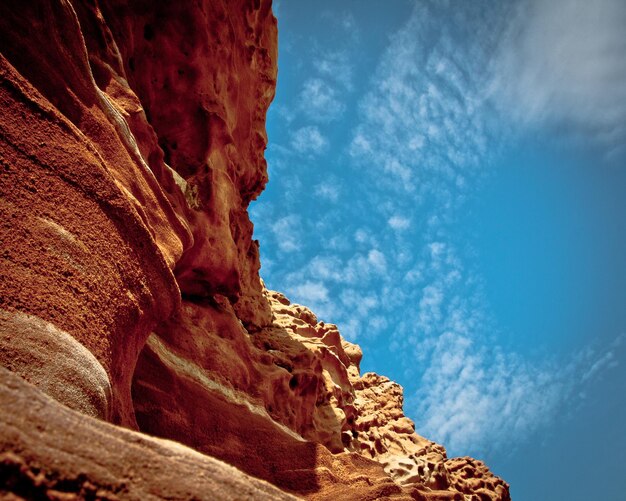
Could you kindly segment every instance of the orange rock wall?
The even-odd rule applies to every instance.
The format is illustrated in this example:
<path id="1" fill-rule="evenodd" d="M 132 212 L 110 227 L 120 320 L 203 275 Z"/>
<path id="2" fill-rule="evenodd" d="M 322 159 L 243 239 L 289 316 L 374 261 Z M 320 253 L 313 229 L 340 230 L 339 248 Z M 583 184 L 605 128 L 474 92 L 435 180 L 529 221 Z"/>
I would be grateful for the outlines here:
<path id="1" fill-rule="evenodd" d="M 4 323 L 17 312 L 30 314 L 68 333 L 95 355 L 110 377 L 113 390 L 111 400 L 102 412 L 117 422 L 132 426 L 134 421 L 130 392 L 130 383 L 137 356 L 152 326 L 170 316 L 180 301 L 178 289 L 163 252 L 159 250 L 160 236 L 150 224 L 152 219 L 162 222 L 163 238 L 173 238 L 172 228 L 164 222 L 171 209 L 155 182 L 152 190 L 147 181 L 152 175 L 132 159 L 122 136 L 111 121 L 106 99 L 93 84 L 77 19 L 70 4 L 3 2 L 0 6 L 0 95 L 2 114 L 0 125 L 0 175 L 2 264 L 0 286 Z M 22 321 L 11 327 L 16 343 L 30 322 Z M 149 203 L 143 206 L 133 194 L 133 190 Z M 3 350 L 2 359 L 11 360 L 12 353 Z M 41 330 L 40 337 L 44 344 L 48 333 Z M 46 37 L 51 33 L 57 35 L 52 44 Z M 123 183 L 125 179 L 133 179 L 126 189 Z M 155 210 L 147 212 L 143 207 L 150 205 Z"/>
<path id="2" fill-rule="evenodd" d="M 102 3 L 102 14 L 108 24 L 101 29 L 115 41 L 119 53 L 115 55 L 119 70 L 139 99 L 141 112 L 133 103 L 126 112 L 136 115 L 130 126 L 135 134 L 145 138 L 142 149 L 153 171 L 162 172 L 164 160 L 177 174 L 187 203 L 180 202 L 183 215 L 192 233 L 192 242 L 175 265 L 176 279 L 184 295 L 205 296 L 217 293 L 231 298 L 241 320 L 251 328 L 268 324 L 272 317 L 262 298 L 258 275 L 259 264 L 258 243 L 252 241 L 252 226 L 247 213 L 248 204 L 261 192 L 267 181 L 266 164 L 263 153 L 266 145 L 265 114 L 274 94 L 277 69 L 276 21 L 272 14 L 269 2 L 187 2 L 115 1 Z M 113 94 L 118 86 L 116 82 L 110 84 L 107 60 L 112 60 L 111 47 L 104 48 L 93 41 L 95 65 L 102 67 L 101 87 L 111 85 Z M 87 12 L 84 17 L 98 18 L 97 13 Z M 153 131 L 146 132 L 145 116 Z"/>
<path id="3" fill-rule="evenodd" d="M 0 457 L 0 477 L 20 471 L 45 471 L 47 489 L 55 490 L 57 476 L 80 475 L 93 485 L 119 485 L 121 472 L 114 470 L 109 484 L 80 462 L 85 453 L 82 443 L 97 418 L 179 442 L 227 462 L 286 491 L 312 499 L 508 499 L 508 485 L 470 458 L 448 460 L 444 448 L 415 434 L 413 423 L 403 415 L 401 387 L 375 374 L 359 375 L 360 348 L 342 339 L 335 325 L 320 322 L 308 308 L 292 304 L 282 294 L 265 290 L 259 278 L 259 254 L 246 208 L 267 183 L 265 115 L 274 93 L 277 70 L 277 31 L 269 0 L 197 1 L 87 0 L 7 0 L 0 5 L 0 364 L 40 388 L 23 387 L 36 401 L 41 390 L 81 414 L 71 414 L 81 432 L 68 434 L 61 444 L 71 457 L 60 471 L 42 451 L 49 446 L 46 435 L 17 436 L 2 443 L 9 455 Z M 157 497 L 169 495 L 162 478 L 165 464 L 146 449 L 145 453 L 159 468 L 144 467 L 145 478 L 134 486 Z M 233 498 L 246 482 L 253 496 L 276 498 L 275 493 L 241 473 L 241 482 L 219 490 L 220 469 L 206 491 Z M 41 405 L 58 435 L 69 410 L 45 400 Z M 38 427 L 25 400 L 6 392 L 17 414 Z M 98 447 L 114 446 L 125 432 L 106 427 Z M 18 387 L 12 378 L 3 377 L 0 387 Z M 198 495 L 192 488 L 182 500 Z M 11 421 L 3 407 L 0 418 Z"/>

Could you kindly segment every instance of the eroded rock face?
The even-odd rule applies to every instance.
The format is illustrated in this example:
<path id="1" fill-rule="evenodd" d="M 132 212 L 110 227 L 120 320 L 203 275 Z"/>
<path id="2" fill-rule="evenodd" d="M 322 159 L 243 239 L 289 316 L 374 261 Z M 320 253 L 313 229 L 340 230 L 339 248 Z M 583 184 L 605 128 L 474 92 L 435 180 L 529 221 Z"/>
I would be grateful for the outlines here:
<path id="1" fill-rule="evenodd" d="M 320 322 L 308 308 L 290 302 L 283 294 L 266 290 L 266 297 L 274 314 L 273 323 L 251 335 L 246 331 L 226 298 L 217 296 L 202 302 L 184 301 L 181 313 L 169 324 L 164 324 L 149 339 L 140 357 L 133 385 L 133 397 L 140 427 L 148 433 L 176 440 L 235 465 L 248 473 L 266 480 L 288 491 L 313 499 L 376 499 L 383 495 L 411 499 L 473 499 L 508 500 L 508 486 L 479 463 L 466 457 L 448 460 L 444 448 L 416 434 L 413 422 L 402 413 L 402 387 L 386 378 L 372 373 L 359 376 L 361 350 L 341 337 L 335 325 Z M 350 485 L 350 490 L 342 490 L 338 485 Z"/>
<path id="2" fill-rule="evenodd" d="M 355 403 L 356 411 L 355 429 L 357 433 L 354 445 L 367 457 L 375 459 L 383 465 L 386 472 L 400 484 L 406 486 L 415 486 L 419 489 L 425 489 L 423 495 L 453 496 L 463 494 L 461 499 L 480 500 L 494 500 L 509 499 L 509 485 L 491 473 L 482 462 L 467 457 L 448 459 L 444 447 L 422 437 L 415 432 L 415 424 L 403 414 L 403 390 L 398 384 L 374 373 L 366 373 L 361 377 L 352 379 L 356 395 Z"/>
<path id="3" fill-rule="evenodd" d="M 282 294 L 265 290 L 259 277 L 259 254 L 246 208 L 267 182 L 265 114 L 275 91 L 277 29 L 269 0 L 197 1 L 91 0 L 5 0 L 0 7 L 0 364 L 14 373 L 0 369 L 0 479 L 7 495 L 117 499 L 286 498 L 290 496 L 206 456 L 214 456 L 294 494 L 312 499 L 508 499 L 508 486 L 478 461 L 467 458 L 447 459 L 444 448 L 415 434 L 413 423 L 402 413 L 402 388 L 382 376 L 359 373 L 360 348 L 344 340 L 334 325 L 318 321 L 309 308 L 291 303 Z M 182 443 L 198 452 L 109 425 L 105 421 Z M 97 458 L 99 450 L 115 451 Z"/>
<path id="4" fill-rule="evenodd" d="M 107 142 L 118 147 L 117 152 L 141 180 L 140 167 L 129 160 L 127 152 L 101 108 L 95 88 L 81 101 L 80 96 L 89 83 L 88 72 L 83 81 L 75 78 L 76 91 L 64 83 L 63 90 L 42 88 L 59 99 L 58 106 L 68 108 L 65 115 L 29 83 L 6 58 L 7 53 L 22 62 L 25 68 L 44 72 L 50 70 L 47 80 L 55 81 L 55 64 L 68 75 L 88 70 L 86 59 L 72 63 L 64 53 L 81 54 L 80 47 L 52 47 L 43 41 L 5 39 L 22 24 L 24 30 L 30 15 L 36 24 L 36 14 L 24 6 L 13 26 L 10 19 L 16 15 L 5 2 L 0 7 L 0 97 L 2 113 L 0 120 L 0 235 L 3 253 L 0 286 L 3 332 L 11 334 L 13 339 L 1 356 L 4 364 L 15 356 L 9 349 L 20 344 L 20 338 L 39 339 L 42 345 L 54 334 L 40 327 L 48 323 L 73 337 L 95 356 L 109 376 L 112 389 L 109 407 L 112 420 L 132 427 L 134 420 L 129 389 L 136 358 L 152 326 L 170 316 L 180 301 L 177 285 L 157 242 L 156 236 L 146 225 L 127 190 L 123 190 L 100 150 L 66 115 L 72 116 L 85 129 L 106 129 Z M 80 34 L 71 6 L 61 5 L 56 13 L 41 9 L 51 25 L 40 31 L 76 31 L 69 41 L 75 42 Z M 28 54 L 39 46 L 47 54 Z M 28 319 L 15 319 L 18 312 L 29 315 Z M 55 361 L 41 359 L 44 365 Z"/>
<path id="5" fill-rule="evenodd" d="M 138 97 L 142 113 L 133 102 L 126 112 L 135 116 L 134 126 L 145 140 L 143 151 L 154 171 L 162 171 L 163 158 L 178 174 L 187 203 L 178 202 L 194 239 L 175 266 L 176 278 L 183 294 L 196 296 L 223 295 L 231 298 L 240 318 L 251 330 L 271 322 L 269 310 L 263 302 L 258 276 L 258 244 L 252 241 L 252 227 L 247 212 L 248 205 L 264 188 L 267 178 L 264 150 L 266 145 L 265 113 L 274 95 L 276 76 L 276 23 L 268 1 L 200 2 L 167 2 L 114 0 L 101 3 L 107 26 L 101 30 L 113 38 L 119 51 L 117 62 L 118 69 Z M 115 94 L 118 83 L 110 84 L 107 62 L 111 48 L 104 50 L 96 43 L 89 44 L 101 70 L 100 84 Z M 152 133 L 145 133 L 144 116 L 149 119 Z M 90 11 L 84 17 L 98 18 L 97 13 Z"/>
<path id="6" fill-rule="evenodd" d="M 61 500 L 74 499 L 127 500 L 185 499 L 208 500 L 253 500 L 262 499 L 293 500 L 298 499 L 263 481 L 247 476 L 231 466 L 176 443 L 121 428 L 68 409 L 9 371 L 0 366 L 0 496 L 4 499 L 48 499 Z"/>

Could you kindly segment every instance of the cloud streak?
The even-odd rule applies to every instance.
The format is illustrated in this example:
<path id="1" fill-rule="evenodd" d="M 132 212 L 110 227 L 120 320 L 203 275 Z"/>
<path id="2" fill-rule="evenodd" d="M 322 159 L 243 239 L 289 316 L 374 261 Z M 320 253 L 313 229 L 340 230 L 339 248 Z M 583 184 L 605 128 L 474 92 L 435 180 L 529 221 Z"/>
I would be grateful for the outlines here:
<path id="1" fill-rule="evenodd" d="M 339 94 L 335 88 L 325 80 L 318 78 L 312 78 L 305 81 L 299 98 L 300 108 L 303 114 L 312 121 L 320 123 L 329 122 L 340 118 L 345 110 L 345 104 L 339 99 Z"/>
<path id="2" fill-rule="evenodd" d="M 570 132 L 580 132 L 594 137 L 606 149 L 609 156 L 626 152 L 626 34 L 626 3 L 620 0 L 563 0 L 556 2 L 532 0 L 520 3 L 505 34 L 493 67 L 492 91 L 498 107 L 518 123 L 530 124 L 545 123 L 558 126 Z"/>
<path id="3" fill-rule="evenodd" d="M 318 155 L 324 152 L 328 148 L 329 144 L 328 139 L 323 135 L 318 127 L 314 126 L 305 126 L 295 131 L 292 135 L 291 146 L 297 152 L 303 154 L 313 154 Z"/>
<path id="4" fill-rule="evenodd" d="M 451 452 L 489 455 L 495 451 L 508 449 L 510 453 L 521 443 L 528 440 L 555 421 L 566 419 L 567 411 L 580 406 L 595 380 L 619 364 L 613 347 L 602 353 L 586 352 L 572 356 L 567 360 L 547 360 L 539 365 L 530 363 L 516 354 L 504 351 L 500 346 L 476 345 L 474 339 L 457 333 L 447 332 L 437 338 L 432 350 L 429 367 L 423 375 L 420 390 L 410 400 L 409 407 L 413 414 L 422 418 L 417 420 L 419 431 L 432 439 L 445 443 Z"/>

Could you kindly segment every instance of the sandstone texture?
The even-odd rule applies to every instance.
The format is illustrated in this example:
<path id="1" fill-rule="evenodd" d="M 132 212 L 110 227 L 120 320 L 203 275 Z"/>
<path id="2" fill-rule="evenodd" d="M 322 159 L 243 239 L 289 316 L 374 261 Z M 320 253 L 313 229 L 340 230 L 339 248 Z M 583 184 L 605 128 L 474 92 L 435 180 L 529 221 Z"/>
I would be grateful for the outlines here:
<path id="1" fill-rule="evenodd" d="M 298 499 L 267 483 L 244 474 L 235 468 L 215 459 L 208 457 L 180 444 L 125 429 L 79 413 L 60 404 L 5 368 L 0 369 L 0 499 L 49 499 L 56 500 L 81 499 L 121 500 L 192 499 L 212 500 L 259 499 L 293 500 Z"/>
<path id="2" fill-rule="evenodd" d="M 259 277 L 259 250 L 246 209 L 267 183 L 265 116 L 274 94 L 277 74 L 277 28 L 269 0 L 196 1 L 94 0 L 4 0 L 0 5 L 0 455 L 0 497 L 10 499 L 288 499 L 372 499 L 509 500 L 508 485 L 471 457 L 448 459 L 444 448 L 416 434 L 414 424 L 402 412 L 402 387 L 382 376 L 360 373 L 361 349 L 343 339 L 335 325 L 318 321 L 313 311 L 265 288 Z"/>

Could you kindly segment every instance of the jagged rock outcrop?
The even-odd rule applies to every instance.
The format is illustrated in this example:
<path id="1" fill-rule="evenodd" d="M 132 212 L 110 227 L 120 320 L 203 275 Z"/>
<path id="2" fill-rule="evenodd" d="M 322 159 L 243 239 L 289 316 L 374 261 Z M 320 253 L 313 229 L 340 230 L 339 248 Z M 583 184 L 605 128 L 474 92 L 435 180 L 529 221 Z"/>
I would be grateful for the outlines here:
<path id="1" fill-rule="evenodd" d="M 287 492 L 312 499 L 509 499 L 508 486 L 477 461 L 467 458 L 447 459 L 444 448 L 415 434 L 413 423 L 403 415 L 401 387 L 381 376 L 359 373 L 360 348 L 342 339 L 335 325 L 319 322 L 310 310 L 264 288 L 259 277 L 259 254 L 246 208 L 267 182 L 265 114 L 275 91 L 277 34 L 269 0 L 198 1 L 92 0 L 4 0 L 0 5 L 0 362 L 0 370 L 0 494 L 27 497 L 125 499 L 157 497 L 182 499 L 289 498 Z M 174 440 L 199 451 L 148 437 L 144 433 Z M 253 477 L 271 482 L 282 492 Z"/>
<path id="2" fill-rule="evenodd" d="M 448 459 L 444 447 L 420 436 L 415 431 L 415 424 L 403 414 L 403 390 L 398 384 L 374 373 L 366 373 L 361 377 L 352 379 L 356 395 L 355 403 L 356 411 L 355 429 L 358 434 L 357 446 L 365 456 L 374 458 L 384 466 L 386 472 L 400 484 L 407 486 L 422 486 L 427 488 L 426 493 L 444 498 L 452 493 L 463 493 L 468 500 L 497 499 L 508 499 L 508 485 L 501 479 L 493 475 L 482 462 L 467 457 Z"/>

